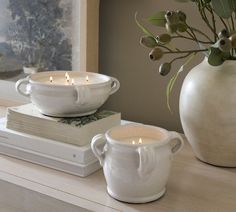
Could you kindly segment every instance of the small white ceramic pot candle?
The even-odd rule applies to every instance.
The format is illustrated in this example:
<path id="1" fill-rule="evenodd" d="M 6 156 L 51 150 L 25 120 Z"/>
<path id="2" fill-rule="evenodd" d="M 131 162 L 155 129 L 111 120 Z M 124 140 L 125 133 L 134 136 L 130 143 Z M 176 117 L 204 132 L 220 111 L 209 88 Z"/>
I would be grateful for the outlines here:
<path id="1" fill-rule="evenodd" d="M 21 80 L 17 81 L 16 86 L 16 90 L 22 95 L 31 98 L 32 103 L 36 105 L 40 112 L 46 115 L 58 117 L 70 117 L 87 115 L 96 112 L 97 109 L 102 106 L 110 95 L 116 92 L 119 88 L 120 84 L 118 80 L 112 77 L 100 74 L 87 72 L 68 71 L 70 72 L 62 71 L 53 71 L 49 72 L 42 72 L 33 74 L 26 78 Z M 21 85 L 25 84 L 27 88 L 25 92 L 21 86 Z"/>
<path id="2" fill-rule="evenodd" d="M 94 153 L 99 160 L 102 166 L 107 184 L 107 192 L 113 197 L 121 201 L 133 203 L 143 203 L 155 200 L 161 197 L 165 192 L 173 155 L 180 151 L 184 144 L 183 140 L 179 134 L 175 132 L 169 132 L 164 129 L 152 126 L 137 124 L 130 124 L 126 125 L 115 127 L 108 131 L 105 135 L 101 134 L 94 137 L 91 144 L 92 149 Z"/>

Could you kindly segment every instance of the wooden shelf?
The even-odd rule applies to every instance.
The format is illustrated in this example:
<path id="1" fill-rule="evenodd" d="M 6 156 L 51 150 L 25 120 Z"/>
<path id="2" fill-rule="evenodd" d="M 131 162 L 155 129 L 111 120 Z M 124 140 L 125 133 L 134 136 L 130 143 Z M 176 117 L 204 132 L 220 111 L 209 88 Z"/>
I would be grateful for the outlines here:
<path id="1" fill-rule="evenodd" d="M 220 168 L 208 165 L 197 160 L 194 156 L 189 145 L 185 145 L 183 151 L 175 157 L 167 187 L 167 192 L 164 197 L 157 201 L 146 204 L 126 204 L 115 200 L 108 195 L 106 191 L 106 185 L 102 170 L 95 173 L 86 178 L 81 178 L 44 167 L 19 160 L 4 156 L 0 156 L 0 180 L 23 187 L 28 190 L 36 192 L 67 203 L 74 207 L 75 206 L 94 211 L 172 211 L 231 211 L 235 211 L 236 205 L 236 169 Z"/>
<path id="2" fill-rule="evenodd" d="M 220 211 L 234 212 L 236 208 L 236 168 L 220 168 L 203 163 L 195 158 L 191 149 L 187 142 L 184 148 L 174 159 L 173 164 L 167 186 L 167 191 L 164 197 L 157 201 L 146 204 L 128 204 L 117 201 L 109 196 L 106 191 L 106 184 L 102 170 L 99 171 L 85 178 L 81 178 L 51 169 L 9 157 L 0 155 L 0 206 L 5 204 L 18 209 L 15 211 L 31 211 L 35 212 L 42 211 L 55 211 L 59 212 L 68 211 L 72 212 L 77 211 L 136 211 L 142 211 L 181 212 L 186 211 L 197 212 Z"/>

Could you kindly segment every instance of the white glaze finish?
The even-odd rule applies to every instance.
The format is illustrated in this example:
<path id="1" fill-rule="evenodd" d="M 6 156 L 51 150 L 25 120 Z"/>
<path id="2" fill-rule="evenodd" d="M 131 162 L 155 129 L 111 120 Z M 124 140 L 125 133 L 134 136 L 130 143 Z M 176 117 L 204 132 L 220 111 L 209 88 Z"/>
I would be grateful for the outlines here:
<path id="1" fill-rule="evenodd" d="M 104 135 L 100 134 L 94 137 L 91 144 L 92 149 L 95 155 L 99 160 L 102 166 L 107 184 L 108 193 L 113 197 L 121 201 L 135 203 L 142 203 L 155 200 L 161 197 L 165 192 L 165 188 L 169 175 L 173 154 L 176 154 L 183 146 L 183 140 L 176 132 L 169 132 L 163 129 L 156 127 L 144 125 L 128 124 L 129 125 L 120 126 L 113 128 Z M 130 144 L 123 142 L 123 138 L 132 136 L 137 137 L 146 137 L 149 132 L 154 142 L 149 144 Z M 101 150 L 99 144 L 105 141 L 104 146 Z"/>
<path id="2" fill-rule="evenodd" d="M 230 167 L 236 167 L 236 100 L 235 96 L 236 92 L 236 61 L 226 61 L 223 65 L 215 67 L 209 65 L 205 59 L 204 61 L 190 71 L 186 78 L 185 78 L 181 92 L 180 101 L 180 112 L 181 120 L 184 132 L 191 145 L 196 156 L 201 160 L 214 165 Z"/>
<path id="3" fill-rule="evenodd" d="M 25 74 L 30 74 L 37 73 L 39 69 L 38 67 L 29 67 L 23 66 L 23 70 Z"/>
<path id="4" fill-rule="evenodd" d="M 66 72 L 59 71 L 54 71 L 52 72 L 44 72 L 33 74 L 30 77 L 17 81 L 16 86 L 16 90 L 22 95 L 30 98 L 33 104 L 35 104 L 41 113 L 51 116 L 62 117 L 67 117 L 80 116 L 94 113 L 97 109 L 103 105 L 110 95 L 114 93 L 118 90 L 120 85 L 118 80 L 112 77 L 107 76 L 95 73 L 83 72 L 68 72 L 72 78 L 81 77 L 85 78 L 88 75 L 91 81 L 95 81 L 93 84 L 91 82 L 87 84 L 77 85 L 61 85 L 51 84 L 45 79 L 49 79 L 50 76 L 56 77 L 59 74 L 64 76 Z M 26 91 L 23 91 L 21 88 L 22 83 L 26 85 Z"/>

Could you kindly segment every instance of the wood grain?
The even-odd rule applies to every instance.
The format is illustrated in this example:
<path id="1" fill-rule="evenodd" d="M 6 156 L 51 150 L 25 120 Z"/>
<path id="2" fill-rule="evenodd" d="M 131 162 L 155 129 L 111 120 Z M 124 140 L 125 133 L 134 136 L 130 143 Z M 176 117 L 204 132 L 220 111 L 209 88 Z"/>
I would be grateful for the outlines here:
<path id="1" fill-rule="evenodd" d="M 23 187 L 29 191 L 28 198 L 37 198 L 29 194 L 32 190 L 37 192 L 71 204 L 74 206 L 82 207 L 88 210 L 103 211 L 105 207 L 107 211 L 137 211 L 185 212 L 236 212 L 236 168 L 221 168 L 209 165 L 202 162 L 195 158 L 187 141 L 184 148 L 174 159 L 170 177 L 168 181 L 166 194 L 159 200 L 146 204 L 129 204 L 120 202 L 115 200 L 108 195 L 106 191 L 106 183 L 103 174 L 101 170 L 86 178 L 81 178 L 54 170 L 5 156 L 0 156 L 0 180 L 6 181 Z M 5 192 L 7 188 L 0 190 L 0 192 Z M 27 192 L 24 194 L 27 196 Z"/>

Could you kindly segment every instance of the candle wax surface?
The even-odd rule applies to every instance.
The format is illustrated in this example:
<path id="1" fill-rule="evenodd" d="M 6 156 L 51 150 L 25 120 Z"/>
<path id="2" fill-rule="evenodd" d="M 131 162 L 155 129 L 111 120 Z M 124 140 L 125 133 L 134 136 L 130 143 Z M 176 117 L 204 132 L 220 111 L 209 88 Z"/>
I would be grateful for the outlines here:
<path id="1" fill-rule="evenodd" d="M 42 77 L 39 79 L 37 81 L 52 85 L 86 85 L 100 83 L 105 82 L 107 81 L 101 78 L 97 78 L 93 76 L 89 76 L 88 80 L 86 80 L 86 76 L 77 76 L 69 75 L 69 81 L 68 79 L 67 81 L 65 76 L 54 76 L 56 75 L 52 76 L 52 80 L 50 82 L 50 78 L 51 76 L 46 77 Z M 73 78 L 73 83 L 72 81 Z"/>
<path id="2" fill-rule="evenodd" d="M 142 145 L 143 143 L 143 145 L 147 144 L 151 144 L 159 141 L 158 140 L 158 139 L 151 138 L 145 137 L 130 137 L 131 138 L 126 138 L 121 140 L 122 143 L 137 145 Z M 142 143 L 140 143 L 140 138 L 141 138 Z"/>

